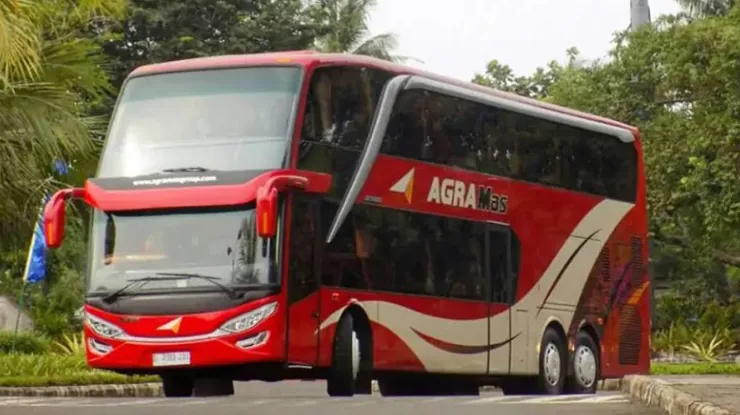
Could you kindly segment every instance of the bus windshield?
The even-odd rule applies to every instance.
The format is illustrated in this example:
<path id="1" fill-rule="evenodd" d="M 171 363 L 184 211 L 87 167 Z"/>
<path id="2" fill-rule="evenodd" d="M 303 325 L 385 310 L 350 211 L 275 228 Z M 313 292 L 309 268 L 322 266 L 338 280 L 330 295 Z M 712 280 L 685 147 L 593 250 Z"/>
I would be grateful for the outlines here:
<path id="1" fill-rule="evenodd" d="M 125 84 L 117 106 L 99 168 L 98 177 L 131 177 L 156 173 L 164 170 L 195 166 L 213 170 L 263 170 L 281 168 L 286 157 L 293 116 L 297 104 L 302 69 L 297 67 L 252 67 L 159 74 L 133 78 Z"/>
<path id="2" fill-rule="evenodd" d="M 203 280 L 175 281 L 171 278 L 158 278 L 173 273 L 198 273 L 229 287 L 270 285 L 278 283 L 275 275 L 270 272 L 270 257 L 262 255 L 264 241 L 256 236 L 255 210 L 248 207 L 171 210 L 153 213 L 127 212 L 108 213 L 96 209 L 93 214 L 92 232 L 90 240 L 91 258 L 88 283 L 91 294 L 109 294 L 125 286 L 135 278 L 157 278 L 161 281 L 151 281 L 131 291 L 172 290 L 195 288 L 200 289 L 213 289 L 213 284 Z"/>

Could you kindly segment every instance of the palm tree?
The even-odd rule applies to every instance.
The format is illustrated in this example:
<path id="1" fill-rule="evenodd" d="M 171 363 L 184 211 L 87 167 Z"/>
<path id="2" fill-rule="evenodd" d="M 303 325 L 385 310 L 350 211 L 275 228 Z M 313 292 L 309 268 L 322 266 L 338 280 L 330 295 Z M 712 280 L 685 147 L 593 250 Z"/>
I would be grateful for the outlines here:
<path id="1" fill-rule="evenodd" d="M 691 16 L 698 17 L 723 16 L 727 14 L 737 2 L 734 0 L 676 0 L 678 4 L 688 12 Z"/>
<path id="2" fill-rule="evenodd" d="M 81 37 L 81 28 L 92 20 L 123 14 L 126 0 L 0 0 L 0 196 L 0 221 L 3 225 L 3 233 L 0 237 L 0 247 L 16 242 L 15 235 L 23 241 L 28 235 L 29 223 L 34 220 L 42 190 L 61 184 L 49 179 L 54 158 L 68 159 L 93 153 L 96 147 L 89 133 L 102 126 L 99 120 L 84 117 L 86 100 L 93 100 L 108 91 L 108 83 L 98 50 L 91 40 Z"/>
<path id="3" fill-rule="evenodd" d="M 407 60 L 408 58 L 395 55 L 391 52 L 399 45 L 395 34 L 387 33 L 370 36 L 368 25 L 370 9 L 376 5 L 376 0 L 325 0 L 324 7 L 328 14 L 327 23 L 329 28 L 328 33 L 317 40 L 317 49 L 323 52 L 350 53 L 370 56 L 390 61 L 398 62 Z"/>

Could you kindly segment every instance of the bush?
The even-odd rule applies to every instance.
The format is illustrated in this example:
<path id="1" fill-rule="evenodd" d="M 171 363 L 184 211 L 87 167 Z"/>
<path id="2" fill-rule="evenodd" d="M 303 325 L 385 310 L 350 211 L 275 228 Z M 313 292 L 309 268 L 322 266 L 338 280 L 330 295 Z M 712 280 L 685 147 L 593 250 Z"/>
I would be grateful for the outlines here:
<path id="1" fill-rule="evenodd" d="M 113 384 L 154 382 L 161 381 L 157 376 L 128 376 L 88 367 L 84 355 L 77 354 L 73 355 L 43 354 L 16 354 L 0 354 L 0 387 L 7 386 L 43 386 L 66 385 Z"/>
<path id="2" fill-rule="evenodd" d="M 4 377 L 17 377 L 21 376 L 42 377 L 52 377 L 66 375 L 75 375 L 85 373 L 106 373 L 108 372 L 92 369 L 88 367 L 84 356 L 74 355 L 69 356 L 53 354 L 17 354 L 0 354 L 0 373 Z"/>
<path id="3" fill-rule="evenodd" d="M 18 299 L 22 289 L 24 294 L 24 309 L 32 319 L 36 330 L 51 338 L 57 338 L 67 333 L 80 331 L 79 323 L 74 318 L 75 311 L 82 305 L 84 296 L 84 279 L 80 270 L 84 268 L 86 251 L 84 227 L 80 218 L 75 215 L 70 215 L 64 244 L 60 249 L 47 251 L 47 279 L 39 284 L 27 285 L 24 289 L 22 277 L 24 271 L 27 253 L 27 247 L 0 253 L 0 294 L 6 294 Z"/>
<path id="4" fill-rule="evenodd" d="M 671 324 L 668 329 L 656 331 L 652 336 L 651 349 L 652 353 L 660 353 L 670 356 L 687 355 L 698 360 L 712 362 L 736 352 L 736 341 L 733 331 L 726 328 L 716 329 L 710 325 L 707 329 L 700 325 L 691 328 L 681 322 Z"/>
<path id="5" fill-rule="evenodd" d="M 28 354 L 41 354 L 45 353 L 49 350 L 50 344 L 46 338 L 40 335 L 33 333 L 27 333 L 18 333 L 17 337 L 15 340 L 15 350 L 17 353 Z M 14 332 L 10 331 L 0 332 L 0 354 L 9 353 L 13 350 Z"/>

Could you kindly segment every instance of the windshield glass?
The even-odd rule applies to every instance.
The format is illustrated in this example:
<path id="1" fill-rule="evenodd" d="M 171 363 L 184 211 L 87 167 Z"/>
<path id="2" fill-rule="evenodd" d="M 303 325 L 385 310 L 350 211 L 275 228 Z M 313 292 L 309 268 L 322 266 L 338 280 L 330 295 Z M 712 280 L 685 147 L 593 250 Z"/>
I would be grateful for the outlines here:
<path id="1" fill-rule="evenodd" d="M 124 87 L 111 126 L 99 168 L 98 177 L 129 177 L 156 173 L 166 169 L 195 166 L 216 170 L 263 170 L 283 167 L 293 116 L 297 103 L 302 70 L 297 67 L 254 67 L 245 68 L 194 71 L 153 75 L 130 79 Z"/>
<path id="2" fill-rule="evenodd" d="M 109 214 L 98 210 L 94 210 L 90 247 L 91 257 L 88 286 L 91 293 L 109 293 L 128 284 L 128 279 L 146 277 L 161 277 L 162 281 L 150 282 L 129 290 L 135 292 L 187 289 L 191 288 L 217 290 L 213 283 L 201 279 L 173 280 L 171 276 L 158 276 L 157 273 L 196 273 L 212 277 L 219 283 L 233 287 L 248 285 L 274 284 L 278 282 L 269 270 L 270 257 L 276 257 L 274 251 L 263 257 L 263 240 L 256 235 L 254 208 L 226 209 L 215 209 L 181 210 L 162 213 L 121 213 Z"/>

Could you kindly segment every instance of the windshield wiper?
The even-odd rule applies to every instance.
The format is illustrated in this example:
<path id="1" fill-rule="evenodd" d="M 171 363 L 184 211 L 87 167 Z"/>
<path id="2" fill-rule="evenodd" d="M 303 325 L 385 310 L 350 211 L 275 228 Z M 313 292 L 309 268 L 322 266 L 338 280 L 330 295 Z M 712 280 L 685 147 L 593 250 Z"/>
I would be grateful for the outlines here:
<path id="1" fill-rule="evenodd" d="M 149 282 L 162 280 L 161 278 L 151 277 L 140 277 L 142 278 L 129 279 L 127 280 L 128 284 L 116 291 L 102 298 L 103 301 L 109 304 L 114 302 L 128 290 L 133 287 L 139 285 L 143 285 Z"/>
<path id="2" fill-rule="evenodd" d="M 194 167 L 188 167 L 176 168 L 166 169 L 162 170 L 162 172 L 173 173 L 194 172 L 206 172 L 211 170 L 209 169 L 197 166 L 192 166 Z"/>
<path id="3" fill-rule="evenodd" d="M 218 287 L 228 294 L 232 300 L 238 299 L 243 297 L 245 293 L 240 293 L 233 289 L 228 287 L 222 283 L 218 282 L 219 278 L 200 274 L 192 273 L 155 273 L 155 275 L 175 277 L 171 279 L 198 279 L 202 280 L 207 281 Z"/>

